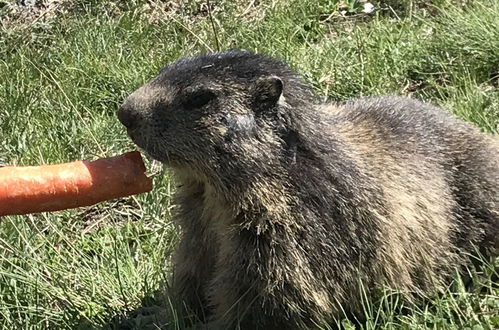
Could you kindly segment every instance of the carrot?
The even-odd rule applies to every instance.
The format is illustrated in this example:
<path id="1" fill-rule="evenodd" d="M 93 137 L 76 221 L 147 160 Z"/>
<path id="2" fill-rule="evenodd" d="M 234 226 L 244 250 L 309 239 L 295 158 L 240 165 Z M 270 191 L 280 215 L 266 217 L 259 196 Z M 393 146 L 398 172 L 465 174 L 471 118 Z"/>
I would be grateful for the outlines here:
<path id="1" fill-rule="evenodd" d="M 146 169 L 139 152 L 135 151 L 114 157 L 99 159 L 95 161 L 78 161 L 60 164 L 22 167 L 5 166 L 0 168 L 0 215 L 15 215 L 60 210 L 92 205 L 102 201 L 147 192 L 152 189 L 152 180 L 145 175 Z"/>

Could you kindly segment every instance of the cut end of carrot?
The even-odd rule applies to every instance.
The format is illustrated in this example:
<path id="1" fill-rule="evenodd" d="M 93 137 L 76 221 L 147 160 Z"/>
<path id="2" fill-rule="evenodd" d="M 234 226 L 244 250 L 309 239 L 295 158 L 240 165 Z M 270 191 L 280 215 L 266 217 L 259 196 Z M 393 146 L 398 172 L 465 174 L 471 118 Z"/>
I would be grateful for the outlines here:
<path id="1" fill-rule="evenodd" d="M 61 210 L 92 205 L 107 200 L 148 192 L 152 190 L 152 179 L 145 175 L 146 168 L 143 162 L 141 155 L 137 150 L 122 155 L 93 161 L 79 161 L 61 164 L 21 167 L 6 167 L 0 168 L 0 215 L 14 215 Z"/>

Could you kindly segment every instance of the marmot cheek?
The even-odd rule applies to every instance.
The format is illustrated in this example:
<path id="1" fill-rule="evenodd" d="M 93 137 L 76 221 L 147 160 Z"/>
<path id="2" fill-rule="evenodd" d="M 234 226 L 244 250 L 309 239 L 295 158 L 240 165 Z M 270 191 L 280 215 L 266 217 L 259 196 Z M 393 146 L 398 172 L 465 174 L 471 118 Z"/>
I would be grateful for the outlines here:
<path id="1" fill-rule="evenodd" d="M 226 126 L 215 126 L 217 127 L 213 127 L 213 130 L 217 136 L 221 136 L 222 137 L 226 136 L 229 130 L 228 129 Z"/>
<path id="2" fill-rule="evenodd" d="M 249 114 L 227 115 L 224 119 L 225 124 L 227 125 L 228 134 L 232 136 L 239 136 L 243 137 L 250 136 L 254 132 L 255 126 L 254 116 L 251 113 Z"/>

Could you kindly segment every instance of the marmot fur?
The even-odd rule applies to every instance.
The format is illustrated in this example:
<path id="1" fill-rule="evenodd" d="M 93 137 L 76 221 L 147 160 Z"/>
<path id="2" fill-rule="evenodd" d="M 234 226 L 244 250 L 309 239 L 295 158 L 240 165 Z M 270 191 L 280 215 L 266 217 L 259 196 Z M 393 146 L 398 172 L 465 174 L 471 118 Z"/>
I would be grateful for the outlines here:
<path id="1" fill-rule="evenodd" d="M 176 198 L 179 207 L 177 217 L 183 236 L 174 258 L 173 288 L 176 294 L 213 329 L 299 329 L 315 327 L 347 313 L 361 313 L 362 287 L 370 294 L 383 285 L 411 294 L 432 294 L 445 287 L 457 267 L 466 264 L 466 255 L 477 247 L 490 256 L 497 247 L 499 226 L 499 141 L 441 109 L 415 100 L 397 97 L 363 98 L 344 103 L 320 104 L 310 87 L 284 64 L 272 58 L 238 49 L 179 60 L 164 67 L 159 75 L 134 92 L 120 108 L 119 117 L 134 142 L 151 156 L 171 168 L 179 185 Z"/>

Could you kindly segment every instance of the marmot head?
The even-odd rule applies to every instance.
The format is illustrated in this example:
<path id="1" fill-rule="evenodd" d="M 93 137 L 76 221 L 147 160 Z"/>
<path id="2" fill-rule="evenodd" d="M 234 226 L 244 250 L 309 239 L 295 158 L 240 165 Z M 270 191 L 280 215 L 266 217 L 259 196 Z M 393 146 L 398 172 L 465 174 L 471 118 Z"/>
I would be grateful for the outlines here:
<path id="1" fill-rule="evenodd" d="M 125 125 L 132 140 L 152 157 L 174 168 L 186 166 L 204 171 L 222 166 L 238 169 L 238 162 L 259 166 L 255 163 L 269 162 L 282 142 L 283 129 L 294 119 L 292 112 L 297 113 L 299 109 L 314 102 L 314 95 L 306 84 L 302 83 L 295 73 L 282 63 L 272 58 L 239 50 L 231 50 L 188 58 L 184 58 L 165 66 L 157 76 L 129 96 L 120 109 L 118 115 L 120 121 Z"/>

